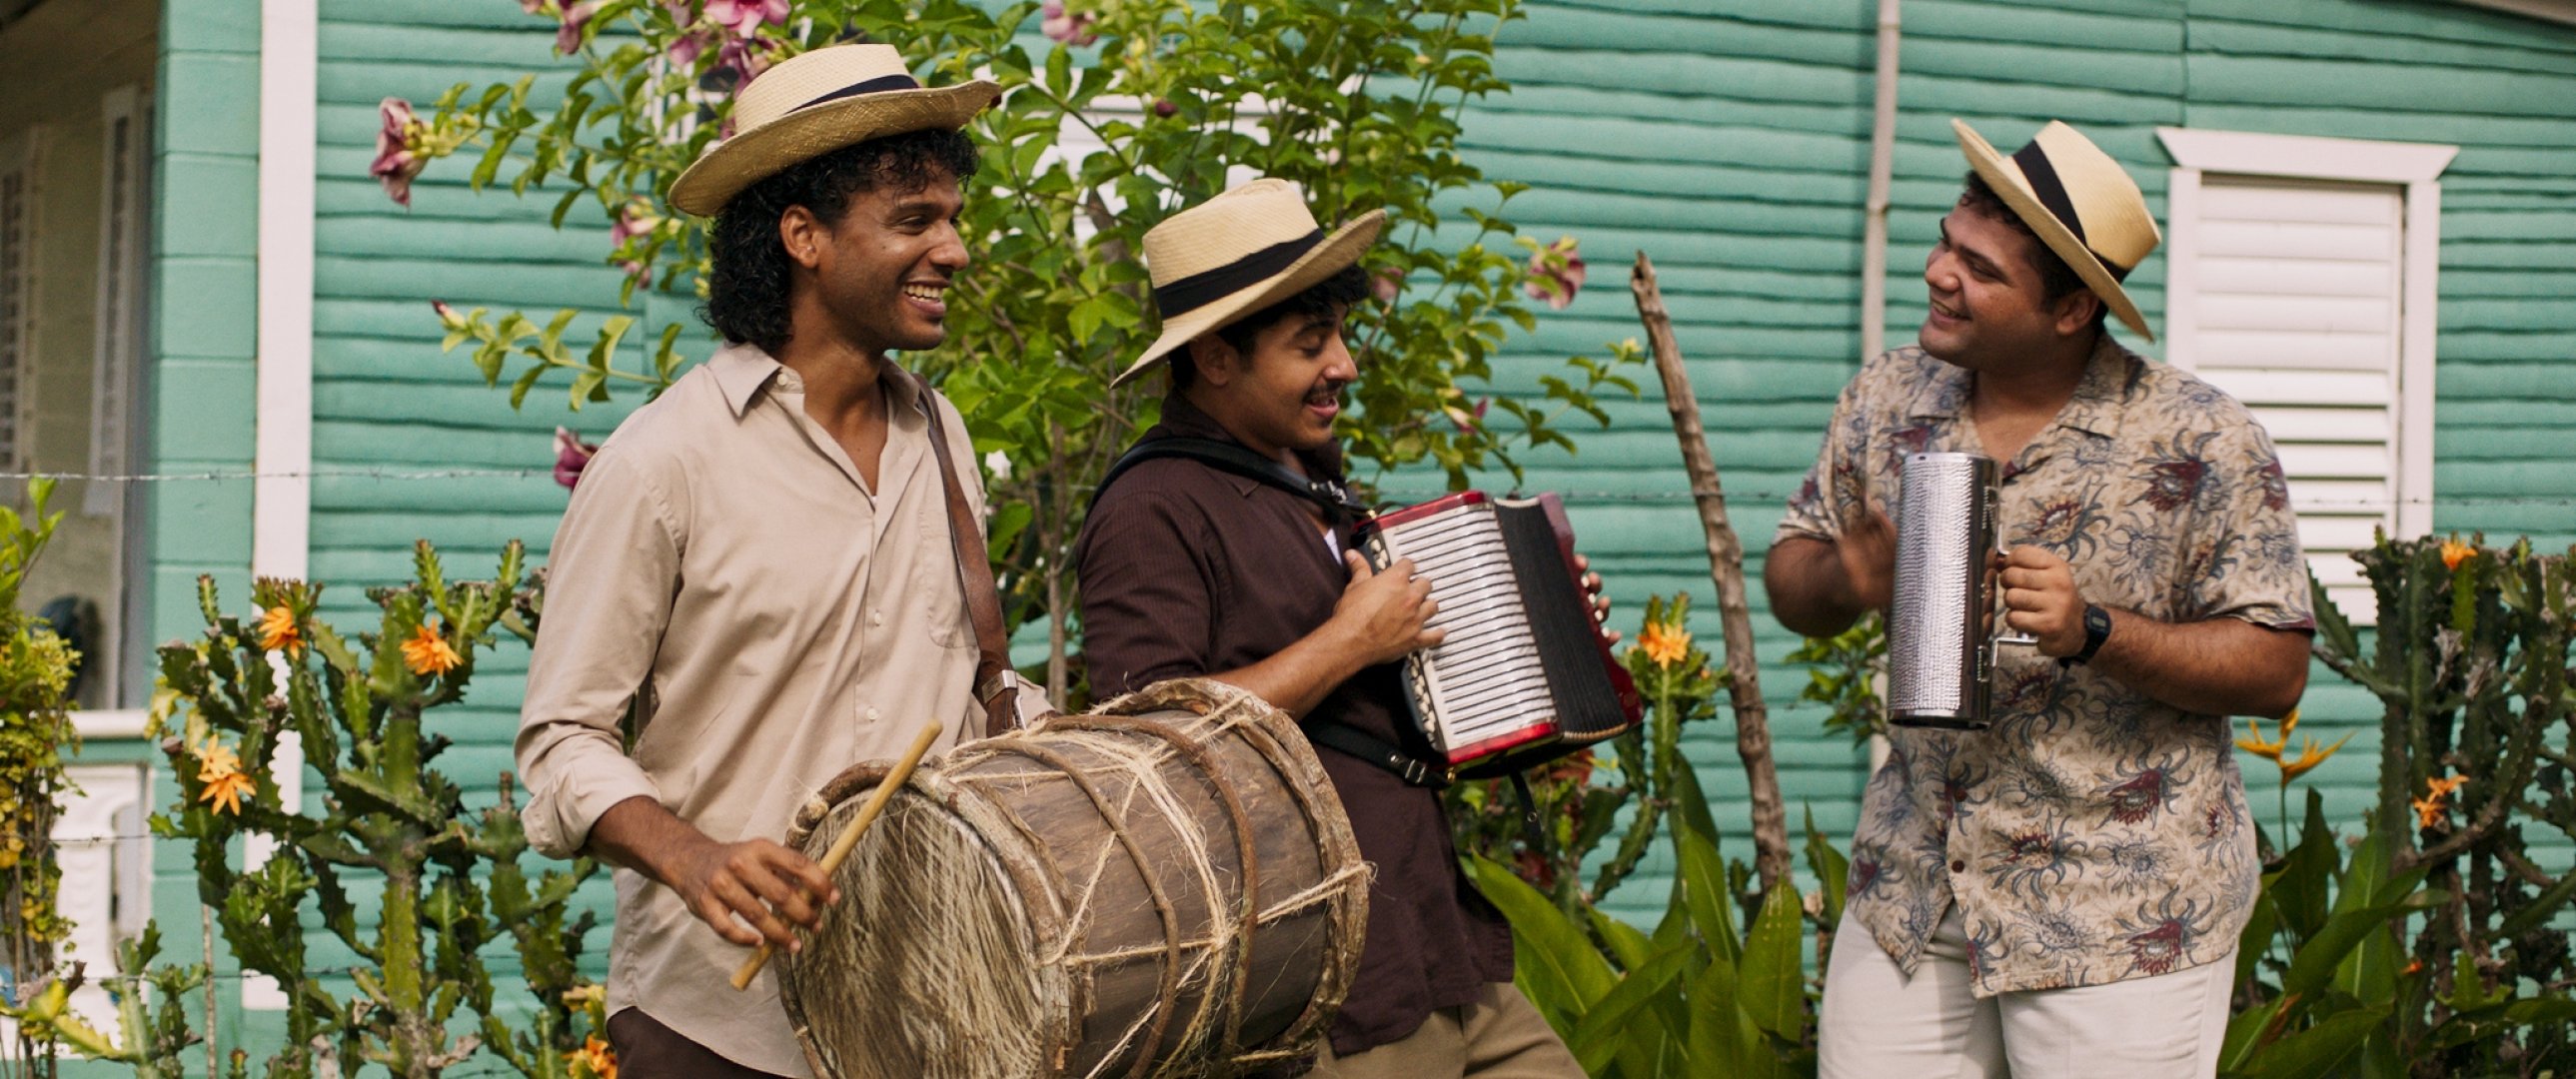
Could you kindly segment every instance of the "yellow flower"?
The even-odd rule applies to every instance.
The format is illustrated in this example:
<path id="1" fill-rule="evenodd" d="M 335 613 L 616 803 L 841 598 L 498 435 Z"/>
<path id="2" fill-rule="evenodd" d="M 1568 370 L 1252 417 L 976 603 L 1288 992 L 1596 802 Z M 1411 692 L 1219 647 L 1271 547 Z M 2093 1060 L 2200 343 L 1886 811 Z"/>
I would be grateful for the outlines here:
<path id="1" fill-rule="evenodd" d="M 284 605 L 269 607 L 262 615 L 258 624 L 259 646 L 266 651 L 285 651 L 290 657 L 299 656 L 305 645 L 293 611 Z"/>
<path id="2" fill-rule="evenodd" d="M 594 1035 L 587 1038 L 582 1048 L 565 1054 L 573 1075 L 585 1079 L 616 1079 L 618 1068 L 614 1052 L 602 1038 Z"/>
<path id="3" fill-rule="evenodd" d="M 406 666 L 415 675 L 426 677 L 444 674 L 462 663 L 459 654 L 444 641 L 433 622 L 424 622 L 409 639 L 402 642 L 401 648 Z"/>
<path id="4" fill-rule="evenodd" d="M 2246 752 L 2278 762 L 2291 734 L 2295 730 L 2299 717 L 2298 710 L 2294 709 L 2281 719 L 2277 739 L 2270 741 L 2263 740 L 2259 719 L 2248 718 L 2249 737 L 2237 739 L 2235 744 Z"/>
<path id="5" fill-rule="evenodd" d="M 1678 626 L 1650 622 L 1642 631 L 1637 645 L 1658 667 L 1669 667 L 1681 661 L 1685 656 L 1691 640 L 1690 634 Z"/>
<path id="6" fill-rule="evenodd" d="M 2276 756 L 2282 775 L 2282 781 L 2286 783 L 2299 777 L 2331 757 L 2353 736 L 2350 732 L 2321 751 L 2313 738 L 2304 739 L 2300 753 L 2296 759 Z"/>
<path id="7" fill-rule="evenodd" d="M 2476 548 L 2455 539 L 2446 539 L 2441 548 L 2441 557 L 2447 569 L 2456 570 L 2460 563 L 2476 553 Z"/>
<path id="8" fill-rule="evenodd" d="M 238 815 L 242 797 L 255 794 L 255 782 L 240 770 L 240 760 L 233 750 L 211 737 L 198 755 L 200 766 L 197 778 L 205 786 L 197 800 L 209 804 L 219 811 Z"/>

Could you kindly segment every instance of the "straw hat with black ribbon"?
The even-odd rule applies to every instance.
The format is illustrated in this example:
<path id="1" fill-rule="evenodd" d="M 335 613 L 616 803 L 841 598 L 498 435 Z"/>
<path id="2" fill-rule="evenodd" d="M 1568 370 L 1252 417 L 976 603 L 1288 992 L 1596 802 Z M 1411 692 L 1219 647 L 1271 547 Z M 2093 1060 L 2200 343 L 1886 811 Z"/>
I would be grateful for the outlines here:
<path id="1" fill-rule="evenodd" d="M 712 217 L 744 189 L 797 163 L 874 138 L 932 129 L 957 130 L 1000 97 L 998 84 L 983 79 L 934 89 L 922 86 L 893 46 L 881 44 L 843 44 L 801 53 L 766 70 L 739 92 L 733 109 L 734 135 L 715 144 L 677 179 L 669 193 L 672 206 L 691 214 Z"/>
<path id="2" fill-rule="evenodd" d="M 1162 333 L 1111 385 L 1124 385 L 1188 342 L 1301 292 L 1355 263 L 1378 236 L 1385 222 L 1384 210 L 1370 210 L 1326 233 L 1317 223 L 1296 184 L 1265 177 L 1245 183 L 1163 221 L 1145 234 L 1143 248 Z"/>
<path id="3" fill-rule="evenodd" d="M 2123 323 L 2152 342 L 2154 335 L 2120 282 L 2160 244 L 2160 234 L 2139 188 L 2127 173 L 2091 141 L 2061 121 L 2050 121 L 2027 146 L 2005 157 L 1963 121 L 1953 119 L 1954 132 L 1971 166 L 2032 231 L 2077 273 Z"/>

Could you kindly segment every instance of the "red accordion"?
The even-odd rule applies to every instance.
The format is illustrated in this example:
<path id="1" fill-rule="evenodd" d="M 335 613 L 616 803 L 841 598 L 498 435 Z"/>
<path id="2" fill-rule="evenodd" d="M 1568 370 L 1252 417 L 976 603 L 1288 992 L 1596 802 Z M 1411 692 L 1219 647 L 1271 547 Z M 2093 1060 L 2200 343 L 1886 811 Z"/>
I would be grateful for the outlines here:
<path id="1" fill-rule="evenodd" d="M 1410 557 L 1417 573 L 1430 579 L 1438 610 L 1427 627 L 1447 631 L 1441 644 L 1414 652 L 1405 662 L 1407 695 L 1421 730 L 1451 768 L 1464 776 L 1491 776 L 1517 771 L 1618 735 L 1640 723 L 1642 706 L 1630 675 L 1613 657 L 1594 616 L 1574 560 L 1572 533 L 1559 498 L 1550 493 L 1527 499 L 1498 499 L 1472 490 L 1377 516 L 1359 529 L 1362 551 L 1376 570 Z"/>

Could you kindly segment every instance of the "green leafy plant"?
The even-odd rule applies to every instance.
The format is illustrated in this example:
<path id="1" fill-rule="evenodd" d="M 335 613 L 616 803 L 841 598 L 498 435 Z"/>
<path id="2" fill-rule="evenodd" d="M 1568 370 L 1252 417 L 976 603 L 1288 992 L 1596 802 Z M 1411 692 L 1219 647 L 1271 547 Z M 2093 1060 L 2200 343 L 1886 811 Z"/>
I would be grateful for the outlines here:
<path id="1" fill-rule="evenodd" d="M 1865 614 L 1851 628 L 1832 637 L 1809 637 L 1786 657 L 1791 662 L 1811 664 L 1808 684 L 1801 689 L 1799 701 L 1824 704 L 1829 710 L 1823 724 L 1825 731 L 1848 733 L 1856 745 L 1888 730 L 1876 680 L 1885 673 L 1886 638 L 1883 615 L 1875 611 Z"/>
<path id="2" fill-rule="evenodd" d="M 118 974 L 105 980 L 116 1007 L 118 1033 L 114 1038 L 95 1029 L 69 1009 L 70 994 L 78 988 L 74 980 L 58 980 L 49 983 L 25 1006 L 10 1013 L 37 1041 L 66 1048 L 84 1058 L 129 1066 L 138 1079 L 180 1079 L 184 1074 L 180 1053 L 202 1039 L 190 1026 L 183 1002 L 186 994 L 202 985 L 209 974 L 203 964 L 176 968 L 153 966 L 160 947 L 158 927 L 149 923 L 139 937 L 118 944 Z"/>
<path id="3" fill-rule="evenodd" d="M 1806 917 L 1797 890 L 1784 882 L 1748 910 L 1739 901 L 1748 871 L 1721 858 L 1716 829 L 1694 775 L 1686 765 L 1676 772 L 1672 842 L 1678 868 L 1665 912 L 1652 933 L 1642 932 L 1585 903 L 1570 912 L 1491 858 L 1469 857 L 1472 880 L 1511 922 L 1516 946 L 1516 983 L 1563 1039 L 1590 1076 L 1640 1078 L 1681 1075 L 1798 1076 L 1814 1074 L 1814 1009 L 1801 956 Z M 1840 875 L 1814 864 L 1839 914 Z"/>
<path id="4" fill-rule="evenodd" d="M 433 766 L 451 743 L 427 722 L 431 710 L 463 699 L 479 656 L 504 630 L 529 636 L 535 611 L 515 541 L 504 549 L 493 581 L 450 582 L 436 552 L 425 541 L 416 548 L 412 583 L 368 592 L 382 613 L 376 631 L 346 637 L 314 615 L 322 586 L 267 578 L 254 583 L 255 621 L 224 614 L 210 579 L 198 586 L 207 633 L 160 650 L 162 681 L 184 726 L 162 745 L 180 781 L 181 802 L 152 821 L 157 834 L 193 841 L 201 896 L 242 968 L 277 979 L 289 992 L 288 1045 L 270 1064 L 271 1075 L 325 1073 L 366 1064 L 408 1079 L 426 1079 L 486 1048 L 529 1077 L 565 1077 L 587 1037 L 577 1013 L 575 961 L 594 916 L 570 912 L 573 892 L 595 869 L 586 859 L 532 877 L 519 863 L 528 847 L 504 776 L 497 805 L 468 811 L 462 788 Z M 528 1030 L 514 1032 L 495 1000 L 483 950 L 507 938 L 540 1007 Z M 318 909 L 320 925 L 358 956 L 352 999 L 328 992 L 306 955 L 302 910 Z M 319 813 L 283 803 L 268 776 L 282 739 L 292 733 L 324 786 Z M 236 870 L 227 856 L 234 839 L 268 837 L 275 852 L 255 869 Z M 481 1036 L 452 1033 L 463 1012 L 480 1017 Z M 351 897 L 358 885 L 378 893 L 372 906 Z"/>
<path id="5" fill-rule="evenodd" d="M 66 944 L 72 927 L 57 906 L 60 872 L 51 833 L 62 799 L 74 789 L 65 771 L 65 755 L 78 747 L 67 690 L 80 656 L 42 622 L 20 612 L 19 595 L 25 576 L 50 540 L 61 515 L 46 509 L 54 482 L 36 478 L 27 487 L 28 513 L 0 506 L 0 980 L 0 1013 L 17 1014 L 7 1006 L 23 998 L 32 1002 L 60 987 L 57 948 Z M 47 1023 L 21 1023 L 7 1050 L 0 1050 L 0 1073 L 16 1076 L 52 1074 Z"/>
<path id="6" fill-rule="evenodd" d="M 2560 922 L 2576 892 L 2576 873 L 2545 869 L 2528 830 L 2554 845 L 2576 840 L 2576 699 L 2569 695 L 2571 593 L 2576 591 L 2569 555 L 2537 555 L 2526 540 L 2498 550 L 2478 538 L 2385 538 L 2356 556 L 2376 598 L 2378 625 L 2367 640 L 2318 588 L 2316 655 L 2339 674 L 2369 690 L 2381 703 L 2381 769 L 2372 825 L 2390 874 L 2425 878 L 2435 899 L 2405 949 L 2428 991 L 2398 998 L 2391 1025 L 2393 1063 L 2423 1075 L 2567 1073 L 2576 1063 L 2567 1023 L 2512 1023 L 2501 1017 L 2552 1011 L 2561 1005 L 2521 999 L 2530 986 L 2561 992 L 2576 981 L 2576 961 Z"/>
<path id="7" fill-rule="evenodd" d="M 1403 5 L 1331 0 L 1145 0 L 1084 4 L 1041 23 L 1054 44 L 1034 52 L 1023 33 L 1042 13 L 1037 2 L 994 7 L 965 0 L 799 0 L 784 19 L 713 20 L 701 0 L 564 5 L 534 4 L 572 70 L 447 92 L 427 120 L 391 109 L 382 148 L 389 188 L 442 154 L 474 154 L 469 184 L 553 194 L 556 228 L 587 202 L 611 219 L 605 259 L 628 268 L 627 299 L 641 286 L 704 295 L 707 222 L 661 214 L 658 199 L 729 121 L 730 89 L 782 57 L 848 39 L 894 42 L 933 84 L 991 76 L 1006 95 L 971 128 L 985 154 L 960 223 L 977 263 L 961 276 L 945 345 L 905 361 L 935 378 L 963 412 L 989 473 L 992 548 L 1014 625 L 1044 617 L 1050 632 L 1049 693 L 1061 701 L 1070 682 L 1070 552 L 1095 485 L 1119 452 L 1158 417 L 1160 379 L 1107 386 L 1153 336 L 1140 240 L 1164 216 L 1220 192 L 1239 169 L 1295 181 L 1326 223 L 1383 207 L 1390 225 L 1364 263 L 1376 292 L 1351 312 L 1349 335 L 1361 374 L 1338 431 L 1356 462 L 1437 469 L 1455 487 L 1485 469 L 1518 473 L 1515 450 L 1574 446 L 1558 424 L 1571 411 L 1606 424 L 1595 394 L 1637 388 L 1620 370 L 1640 358 L 1632 344 L 1540 377 L 1536 393 L 1480 397 L 1509 334 L 1536 327 L 1533 298 L 1561 306 L 1582 280 L 1574 243 L 1522 239 L 1504 213 L 1523 185 L 1489 180 L 1457 151 L 1463 105 L 1509 88 L 1493 71 L 1494 34 L 1522 15 L 1520 0 L 1414 0 Z M 573 311 L 545 316 L 438 305 L 448 348 L 468 345 L 488 382 L 510 378 L 513 403 L 559 374 L 576 409 L 624 384 L 657 391 L 705 347 L 676 320 L 643 328 L 658 345 L 637 364 L 619 359 L 631 315 L 602 322 L 586 349 L 572 339 Z"/>

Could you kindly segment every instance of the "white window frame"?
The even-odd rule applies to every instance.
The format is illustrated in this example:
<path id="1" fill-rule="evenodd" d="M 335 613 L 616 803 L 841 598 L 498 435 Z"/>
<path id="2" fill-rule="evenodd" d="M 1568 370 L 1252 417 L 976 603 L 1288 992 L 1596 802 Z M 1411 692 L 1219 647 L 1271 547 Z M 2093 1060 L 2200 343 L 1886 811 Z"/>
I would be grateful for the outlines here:
<path id="1" fill-rule="evenodd" d="M 32 441 L 29 374 L 36 343 L 36 314 L 42 291 L 40 221 L 43 205 L 42 165 L 46 130 L 41 126 L 33 126 L 0 141 L 0 174 L 21 173 L 23 215 L 22 244 L 16 255 L 22 262 L 17 303 L 20 316 L 9 357 L 16 370 L 1 373 L 15 382 L 7 400 L 0 405 L 8 409 L 10 437 L 0 448 L 0 470 L 21 471 Z"/>
<path id="2" fill-rule="evenodd" d="M 2194 293 L 2202 179 L 2208 174 L 2269 179 L 2296 179 L 2396 185 L 2403 189 L 2402 286 L 2395 425 L 2398 444 L 2393 496 L 2395 531 L 2400 536 L 2420 536 L 2432 530 L 2435 358 L 2440 226 L 2440 175 L 2458 152 L 2458 146 L 2162 127 L 2155 131 L 2175 163 L 2168 176 L 2167 296 L 2180 298 Z M 2167 305 L 2167 362 L 2192 370 L 2198 314 L 2191 303 Z"/>
<path id="3" fill-rule="evenodd" d="M 147 334 L 145 295 L 149 256 L 149 178 L 151 171 L 150 97 L 139 83 L 108 90 L 101 101 L 100 222 L 89 466 L 93 476 L 124 475 L 133 471 L 135 395 Z M 126 484 L 92 481 L 85 495 L 83 513 L 93 516 L 121 516 Z"/>

